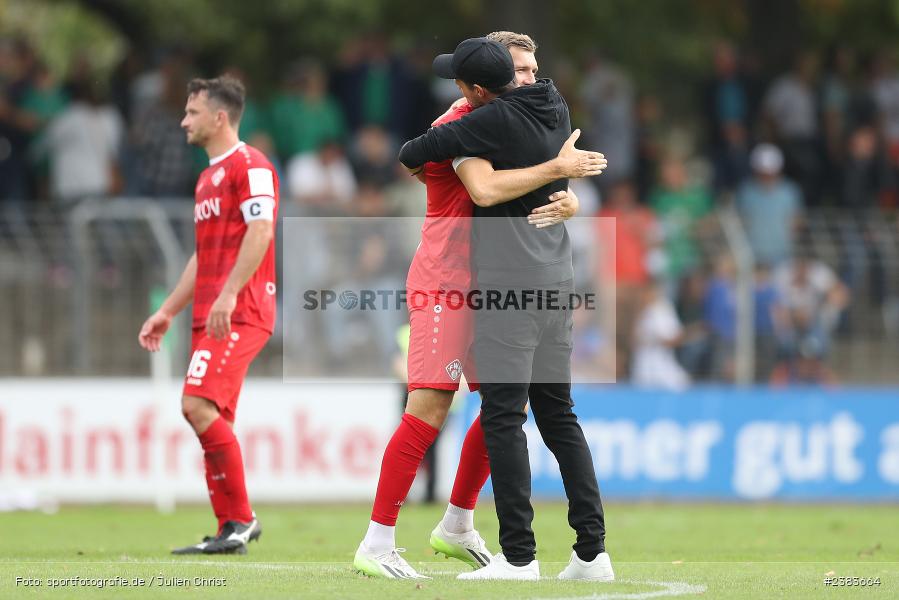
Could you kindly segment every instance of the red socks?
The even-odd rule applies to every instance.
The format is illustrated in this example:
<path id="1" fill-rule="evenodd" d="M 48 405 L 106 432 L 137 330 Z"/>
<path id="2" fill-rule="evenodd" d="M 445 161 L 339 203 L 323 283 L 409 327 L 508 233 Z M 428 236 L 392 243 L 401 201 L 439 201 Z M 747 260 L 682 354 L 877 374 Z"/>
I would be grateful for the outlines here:
<path id="1" fill-rule="evenodd" d="M 425 454 L 438 435 L 438 430 L 406 412 L 385 450 L 371 520 L 382 525 L 395 526 L 400 509 L 409 491 Z M 463 509 L 474 510 L 478 496 L 490 473 L 488 456 L 479 414 L 469 429 L 463 443 L 460 460 L 450 500 L 451 504 Z"/>
<path id="2" fill-rule="evenodd" d="M 400 424 L 395 431 L 385 450 L 382 462 L 379 481 L 372 513 L 371 520 L 382 525 L 395 526 L 400 509 L 406 498 L 425 454 L 436 438 L 439 430 L 410 414 L 404 413 Z"/>
<path id="3" fill-rule="evenodd" d="M 490 473 L 489 460 L 479 414 L 470 427 L 463 442 L 459 464 L 450 499 L 450 503 L 460 508 L 471 510 L 475 508 L 480 490 L 484 485 Z"/>
<path id="4" fill-rule="evenodd" d="M 229 503 L 227 494 L 222 484 L 224 480 L 218 468 L 213 466 L 212 461 L 208 452 L 204 452 L 204 460 L 206 481 L 209 494 L 209 498 L 216 518 L 218 522 L 218 530 L 216 534 L 220 533 L 225 522 L 228 521 Z"/>
<path id="5" fill-rule="evenodd" d="M 214 513 L 219 522 L 219 530 L 228 519 L 247 523 L 252 520 L 252 512 L 246 491 L 242 456 L 238 441 L 227 421 L 220 416 L 210 425 L 206 431 L 198 436 L 204 452 L 207 484 Z"/>

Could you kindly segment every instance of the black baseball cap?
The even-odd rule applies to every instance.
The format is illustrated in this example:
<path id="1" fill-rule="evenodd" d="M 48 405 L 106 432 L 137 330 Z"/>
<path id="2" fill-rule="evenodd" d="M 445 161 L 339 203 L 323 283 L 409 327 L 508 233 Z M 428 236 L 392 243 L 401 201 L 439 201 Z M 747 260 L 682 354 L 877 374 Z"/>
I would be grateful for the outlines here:
<path id="1" fill-rule="evenodd" d="M 433 62 L 434 73 L 441 78 L 450 79 L 459 79 L 471 85 L 476 84 L 488 89 L 499 88 L 511 82 L 515 76 L 513 60 L 509 51 L 504 45 L 484 37 L 467 39 L 461 42 L 452 54 L 442 54 L 436 57 Z"/>

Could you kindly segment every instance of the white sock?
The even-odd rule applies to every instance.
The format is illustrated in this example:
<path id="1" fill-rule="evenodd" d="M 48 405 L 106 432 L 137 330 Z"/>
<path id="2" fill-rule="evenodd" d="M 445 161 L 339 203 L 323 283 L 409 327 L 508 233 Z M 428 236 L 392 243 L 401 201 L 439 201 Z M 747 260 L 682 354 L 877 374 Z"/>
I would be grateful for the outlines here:
<path id="1" fill-rule="evenodd" d="M 447 532 L 455 534 L 460 534 L 465 533 L 474 529 L 473 518 L 473 510 L 461 508 L 449 503 L 445 514 L 442 521 L 442 525 Z"/>
<path id="2" fill-rule="evenodd" d="M 374 554 L 381 554 L 389 551 L 395 548 L 395 526 L 388 526 L 372 521 L 371 520 L 363 542 L 368 551 Z"/>

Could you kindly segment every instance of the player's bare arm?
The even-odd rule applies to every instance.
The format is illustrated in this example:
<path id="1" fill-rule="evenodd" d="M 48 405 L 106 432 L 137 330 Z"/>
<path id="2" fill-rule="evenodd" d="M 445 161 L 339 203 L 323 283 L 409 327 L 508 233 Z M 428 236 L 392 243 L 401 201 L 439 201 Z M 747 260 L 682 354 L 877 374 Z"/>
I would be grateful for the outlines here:
<path id="1" fill-rule="evenodd" d="M 574 131 L 565 143 L 556 158 L 535 166 L 521 169 L 495 170 L 490 162 L 481 158 L 473 158 L 467 159 L 459 165 L 456 172 L 471 196 L 473 202 L 479 206 L 486 207 L 515 199 L 559 179 L 587 177 L 600 175 L 607 166 L 607 161 L 601 153 L 577 149 L 574 145 L 580 135 L 580 129 Z"/>
<path id="2" fill-rule="evenodd" d="M 139 333 L 139 343 L 145 349 L 152 352 L 159 351 L 162 339 L 170 326 L 173 318 L 192 301 L 197 271 L 197 258 L 195 252 L 189 260 L 176 286 L 157 311 L 146 320 Z"/>
<path id="3" fill-rule="evenodd" d="M 207 335 L 215 339 L 223 339 L 231 332 L 231 315 L 236 307 L 237 296 L 258 268 L 272 241 L 274 233 L 272 220 L 256 220 L 248 223 L 235 264 L 222 290 L 210 310 L 207 318 L 206 327 Z"/>

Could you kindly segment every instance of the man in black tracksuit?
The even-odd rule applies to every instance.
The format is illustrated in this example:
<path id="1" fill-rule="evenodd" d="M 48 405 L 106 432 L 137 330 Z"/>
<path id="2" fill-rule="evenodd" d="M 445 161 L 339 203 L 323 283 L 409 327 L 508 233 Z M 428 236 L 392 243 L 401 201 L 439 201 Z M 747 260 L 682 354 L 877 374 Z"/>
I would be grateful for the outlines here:
<path id="1" fill-rule="evenodd" d="M 519 309 L 495 310 L 482 306 L 475 318 L 475 358 L 482 396 L 481 420 L 488 450 L 505 567 L 507 571 L 476 577 L 477 571 L 459 578 L 534 578 L 514 575 L 517 568 L 539 573 L 535 558 L 536 544 L 532 529 L 531 482 L 526 437 L 522 429 L 528 399 L 542 438 L 557 459 L 569 502 L 569 522 L 578 534 L 574 549 L 580 565 L 569 578 L 612 580 L 611 565 L 599 575 L 588 568 L 604 555 L 604 517 L 591 454 L 572 407 L 570 361 L 572 346 L 572 310 L 562 310 L 574 288 L 570 239 L 563 223 L 537 230 L 526 221 L 532 209 L 547 204 L 550 194 L 567 189 L 568 181 L 563 178 L 507 203 L 475 208 L 473 228 L 473 261 L 481 296 L 517 294 Z M 554 158 L 571 133 L 568 107 L 550 79 L 540 79 L 534 84 L 509 90 L 505 87 L 492 90 L 503 93 L 459 120 L 432 129 L 403 146 L 399 160 L 412 171 L 426 162 L 476 156 L 489 160 L 496 170 L 526 168 Z M 465 85 L 465 72 L 474 69 L 505 69 L 505 57 L 483 37 L 461 43 L 454 54 L 437 57 L 434 70 L 442 77 L 455 77 L 464 93 L 474 87 Z M 535 308 L 537 295 L 547 299 L 555 294 L 555 309 Z M 520 306 L 527 296 L 532 300 L 527 308 Z"/>

